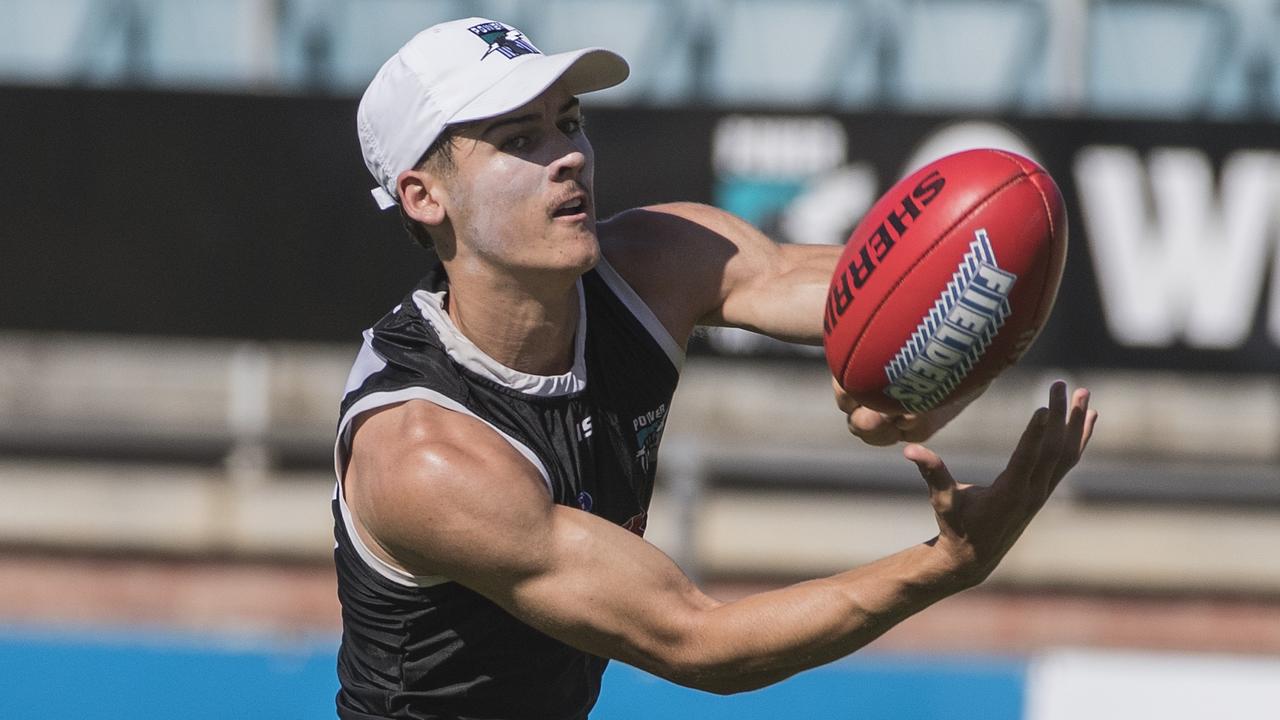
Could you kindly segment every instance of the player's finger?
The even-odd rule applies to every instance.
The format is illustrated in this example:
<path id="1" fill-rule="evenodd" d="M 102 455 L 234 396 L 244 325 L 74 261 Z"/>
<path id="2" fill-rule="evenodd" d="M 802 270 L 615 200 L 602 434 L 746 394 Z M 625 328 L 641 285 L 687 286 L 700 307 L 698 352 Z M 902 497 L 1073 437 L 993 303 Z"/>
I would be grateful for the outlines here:
<path id="1" fill-rule="evenodd" d="M 934 418 L 917 414 L 908 414 L 894 418 L 894 425 L 899 431 L 900 439 L 907 442 L 920 443 L 929 439 L 937 429 Z"/>
<path id="2" fill-rule="evenodd" d="M 1038 508 L 1048 495 L 1066 440 L 1066 405 L 1066 383 L 1061 380 L 1054 380 L 1048 391 L 1048 414 L 1044 420 L 1044 433 L 1039 444 L 1039 455 L 1027 478 L 1028 498 L 1029 506 Z"/>
<path id="3" fill-rule="evenodd" d="M 879 412 L 860 406 L 849 415 L 848 424 L 850 432 L 872 446 L 887 446 L 896 443 L 901 438 L 900 433 L 890 420 Z"/>
<path id="4" fill-rule="evenodd" d="M 1009 493 L 1012 487 L 1019 486 L 1025 488 L 1028 477 L 1035 465 L 1040 453 L 1040 446 L 1049 414 L 1048 408 L 1040 407 L 1031 417 L 1003 472 L 998 476 L 993 484 L 993 490 L 1003 494 Z"/>
<path id="5" fill-rule="evenodd" d="M 1082 451 L 1081 444 L 1085 427 L 1085 423 L 1089 408 L 1090 394 L 1086 388 L 1078 388 L 1073 395 L 1067 422 L 1066 440 L 1059 469 L 1063 474 L 1076 464 Z"/>
<path id="6" fill-rule="evenodd" d="M 888 416 L 898 430 L 908 431 L 916 428 L 921 421 L 921 416 L 917 414 L 907 414 L 901 415 Z"/>
<path id="7" fill-rule="evenodd" d="M 1057 468 L 1062 457 L 1066 439 L 1066 427 L 1068 402 L 1065 381 L 1056 381 L 1051 385 L 1049 403 L 1044 434 L 1041 439 L 1038 457 L 1028 479 L 1029 484 L 1031 507 L 1038 508 L 1048 496 L 1055 481 Z"/>
<path id="8" fill-rule="evenodd" d="M 861 406 L 858 402 L 841 387 L 837 379 L 832 377 L 832 384 L 835 400 L 838 408 L 847 415 L 852 413 Z"/>
<path id="9" fill-rule="evenodd" d="M 912 443 L 904 448 L 904 457 L 915 464 L 922 477 L 929 487 L 931 503 L 939 516 L 945 516 L 951 513 L 954 508 L 957 483 L 939 456 L 924 446 Z"/>
<path id="10" fill-rule="evenodd" d="M 1077 435 L 1068 434 L 1067 443 L 1074 448 L 1074 454 L 1070 463 L 1062 467 L 1055 478 L 1050 492 L 1052 492 L 1068 473 L 1079 461 L 1083 456 L 1094 430 L 1098 417 L 1098 412 L 1087 407 L 1087 397 L 1080 408 L 1080 428 Z"/>
<path id="11" fill-rule="evenodd" d="M 1086 419 L 1085 426 L 1080 443 L 1080 448 L 1078 456 L 1082 458 L 1094 431 L 1099 415 L 1097 411 L 1091 409 L 1086 412 Z"/>

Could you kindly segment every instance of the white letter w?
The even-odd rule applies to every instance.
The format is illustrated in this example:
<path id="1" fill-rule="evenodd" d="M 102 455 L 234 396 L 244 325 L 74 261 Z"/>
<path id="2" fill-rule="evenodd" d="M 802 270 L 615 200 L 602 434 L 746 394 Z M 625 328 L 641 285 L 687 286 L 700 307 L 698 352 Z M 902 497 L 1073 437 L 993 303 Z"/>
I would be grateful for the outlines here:
<path id="1" fill-rule="evenodd" d="M 1158 347 L 1172 345 L 1181 335 L 1191 347 L 1221 349 L 1237 347 L 1248 338 L 1258 306 L 1271 238 L 1268 233 L 1279 186 L 1280 166 L 1275 152 L 1239 151 L 1227 158 L 1222 172 L 1220 194 L 1215 193 L 1212 166 L 1200 150 L 1167 148 L 1151 150 L 1148 172 L 1133 149 L 1125 147 L 1087 147 L 1078 154 L 1074 170 L 1104 314 L 1113 337 L 1124 345 Z M 1149 207 L 1145 191 L 1148 180 L 1154 209 Z"/>

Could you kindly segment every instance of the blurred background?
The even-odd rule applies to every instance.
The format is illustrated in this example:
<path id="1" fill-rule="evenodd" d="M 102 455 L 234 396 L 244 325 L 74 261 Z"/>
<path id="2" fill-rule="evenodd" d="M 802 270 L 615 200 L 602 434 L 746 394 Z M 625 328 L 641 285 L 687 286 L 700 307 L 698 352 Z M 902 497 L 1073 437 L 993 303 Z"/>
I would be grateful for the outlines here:
<path id="1" fill-rule="evenodd" d="M 841 243 L 869 204 L 895 180 L 926 161 L 962 147 L 1001 146 L 1037 158 L 1063 187 L 1073 231 L 1066 274 L 1053 317 L 1030 354 L 932 443 L 962 481 L 994 478 L 1052 377 L 1088 385 L 1103 416 L 1091 450 L 989 582 L 908 620 L 854 658 L 755 693 L 725 699 L 680 689 L 615 663 L 594 718 L 1275 718 L 1280 699 L 1280 3 L 1273 0 L 706 0 L 0 0 L 0 685 L 0 718 L 330 718 L 340 624 L 331 563 L 332 435 L 341 388 L 362 331 L 396 303 L 422 272 L 426 257 L 372 201 L 353 126 L 357 98 L 380 64 L 420 28 L 454 17 L 485 15 L 519 26 L 546 52 L 603 44 L 630 59 L 634 75 L 625 85 L 585 99 L 602 214 L 665 199 L 707 201 L 741 214 L 782 242 Z M 846 435 L 819 352 L 718 330 L 698 337 L 674 403 L 648 537 L 722 599 L 863 564 L 934 534 L 923 484 L 896 449 L 865 448 Z"/>

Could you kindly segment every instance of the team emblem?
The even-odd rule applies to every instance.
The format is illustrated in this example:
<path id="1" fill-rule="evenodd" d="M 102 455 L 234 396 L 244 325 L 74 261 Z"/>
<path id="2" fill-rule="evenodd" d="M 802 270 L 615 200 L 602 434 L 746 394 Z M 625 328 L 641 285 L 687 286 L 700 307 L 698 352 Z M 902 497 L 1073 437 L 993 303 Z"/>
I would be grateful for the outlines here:
<path id="1" fill-rule="evenodd" d="M 633 430 L 636 434 L 636 448 L 635 457 L 643 471 L 648 472 L 654 462 L 665 426 L 666 404 L 662 403 L 655 409 L 633 418 Z"/>
<path id="2" fill-rule="evenodd" d="M 509 27 L 499 22 L 490 22 L 470 27 L 470 31 L 486 43 L 488 47 L 481 60 L 485 59 L 495 51 L 509 59 L 526 54 L 540 54 L 539 50 L 518 30 Z"/>

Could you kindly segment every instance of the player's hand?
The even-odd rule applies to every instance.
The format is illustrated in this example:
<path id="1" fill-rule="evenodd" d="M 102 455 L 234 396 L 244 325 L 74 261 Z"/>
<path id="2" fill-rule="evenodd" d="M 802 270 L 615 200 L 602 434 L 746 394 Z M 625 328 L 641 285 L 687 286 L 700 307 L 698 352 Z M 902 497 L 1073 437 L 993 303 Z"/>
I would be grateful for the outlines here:
<path id="1" fill-rule="evenodd" d="M 840 410 L 846 414 L 848 430 L 855 436 L 872 446 L 887 446 L 902 442 L 924 442 L 958 415 L 969 404 L 983 393 L 988 385 L 981 387 L 971 394 L 924 413 L 916 414 L 885 414 L 861 405 L 842 388 L 833 377 L 832 384 L 836 403 Z"/>
<path id="2" fill-rule="evenodd" d="M 931 502 L 940 528 L 933 547 L 942 550 L 953 564 L 957 580 L 966 586 L 979 583 L 987 577 L 1011 547 L 1063 478 L 1082 456 L 1094 429 L 1098 413 L 1088 408 L 1090 394 L 1083 388 L 1075 390 L 1068 405 L 1066 383 L 1058 381 L 1051 386 L 1048 408 L 1042 407 L 1033 415 L 1005 469 L 989 487 L 957 483 L 937 455 L 921 445 L 910 445 L 903 450 L 905 457 L 916 464 L 929 487 Z"/>

